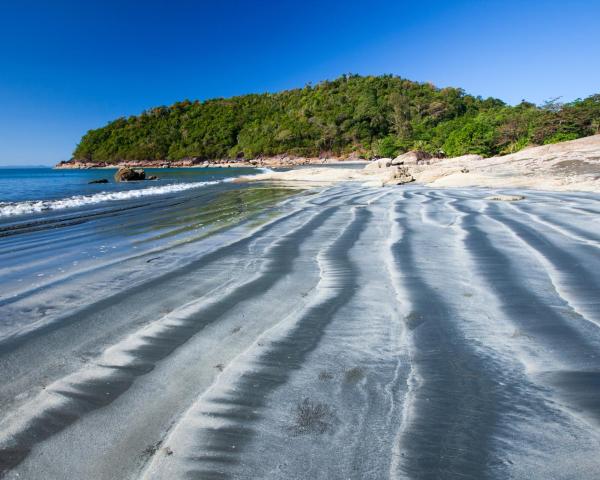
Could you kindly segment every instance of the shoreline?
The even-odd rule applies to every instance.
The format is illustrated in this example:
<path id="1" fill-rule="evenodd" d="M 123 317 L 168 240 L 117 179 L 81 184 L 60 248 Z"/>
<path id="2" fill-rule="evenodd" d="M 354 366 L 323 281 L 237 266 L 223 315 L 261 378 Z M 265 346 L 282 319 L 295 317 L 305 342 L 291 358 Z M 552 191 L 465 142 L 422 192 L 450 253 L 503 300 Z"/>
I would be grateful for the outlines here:
<path id="1" fill-rule="evenodd" d="M 175 162 L 153 161 L 132 161 L 115 164 L 80 162 L 61 162 L 53 168 L 60 169 L 117 169 L 121 167 L 166 169 L 187 168 L 285 168 L 287 171 L 272 171 L 252 176 L 239 177 L 236 182 L 275 182 L 283 186 L 305 188 L 328 185 L 340 182 L 361 182 L 366 186 L 377 187 L 414 183 L 436 188 L 458 187 L 507 188 L 516 188 L 553 191 L 573 191 L 600 192 L 600 134 L 566 142 L 526 148 L 515 153 L 501 156 L 486 158 L 473 154 L 450 158 L 434 158 L 424 152 L 409 152 L 393 159 L 385 158 L 368 161 L 355 158 L 330 157 L 326 158 L 279 156 L 255 159 L 244 162 L 235 161 L 201 162 L 197 159 L 188 159 Z M 326 168 L 333 165 L 356 166 L 356 168 Z"/>
<path id="2" fill-rule="evenodd" d="M 122 167 L 137 168 L 152 168 L 163 169 L 186 168 L 287 168 L 300 166 L 323 165 L 335 165 L 340 164 L 349 165 L 353 164 L 360 165 L 368 164 L 369 160 L 362 160 L 357 158 L 327 157 L 322 158 L 316 157 L 306 157 L 276 156 L 242 161 L 228 161 L 224 160 L 216 161 L 200 161 L 192 159 L 188 159 L 175 161 L 159 160 L 139 161 L 127 161 L 111 164 L 104 162 L 64 161 L 53 166 L 54 169 L 117 169 Z"/>
<path id="3" fill-rule="evenodd" d="M 371 162 L 362 169 L 303 168 L 280 172 L 271 172 L 248 177 L 241 177 L 235 181 L 267 181 L 282 185 L 308 187 L 344 182 L 360 182 L 366 186 L 378 187 L 413 183 L 434 188 L 507 188 L 552 191 L 600 192 L 600 134 L 571 141 L 525 149 L 513 154 L 497 157 L 486 158 L 476 155 L 466 155 L 459 157 L 441 159 L 433 158 L 425 160 L 419 159 L 417 154 L 407 154 L 391 159 L 381 159 Z"/>

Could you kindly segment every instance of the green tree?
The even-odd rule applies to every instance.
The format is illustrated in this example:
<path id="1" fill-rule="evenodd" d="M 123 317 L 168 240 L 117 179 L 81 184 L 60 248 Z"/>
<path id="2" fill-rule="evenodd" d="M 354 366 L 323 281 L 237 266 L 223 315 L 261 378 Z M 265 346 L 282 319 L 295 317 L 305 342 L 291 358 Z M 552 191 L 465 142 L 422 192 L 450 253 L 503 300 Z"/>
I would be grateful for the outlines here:
<path id="1" fill-rule="evenodd" d="M 191 157 L 203 160 L 285 154 L 316 156 L 323 154 L 344 155 L 353 152 L 363 155 L 393 156 L 412 148 L 422 148 L 434 153 L 442 149 L 448 155 L 471 153 L 490 155 L 515 151 L 529 144 L 540 144 L 591 135 L 600 132 L 600 94 L 568 103 L 561 103 L 554 99 L 539 107 L 525 101 L 512 108 L 498 99 L 474 97 L 457 88 L 439 88 L 427 83 L 418 83 L 392 75 L 372 76 L 344 75 L 337 79 L 273 94 L 252 94 L 225 99 L 219 98 L 202 102 L 186 100 L 171 105 L 152 108 L 136 116 L 116 119 L 103 127 L 88 131 L 82 138 L 72 155 L 77 159 L 100 162 L 117 162 L 123 160 L 181 159 Z"/>

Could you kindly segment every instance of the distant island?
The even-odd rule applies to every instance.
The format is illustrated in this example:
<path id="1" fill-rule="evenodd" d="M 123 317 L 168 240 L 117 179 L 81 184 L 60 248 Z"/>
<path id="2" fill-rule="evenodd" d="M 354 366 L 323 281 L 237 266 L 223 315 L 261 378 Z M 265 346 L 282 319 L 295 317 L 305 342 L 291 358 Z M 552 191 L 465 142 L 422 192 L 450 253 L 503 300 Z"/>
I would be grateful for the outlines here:
<path id="1" fill-rule="evenodd" d="M 125 163 L 153 166 L 183 166 L 228 161 L 257 164 L 257 159 L 273 156 L 292 163 L 295 158 L 320 158 L 354 159 L 394 156 L 412 150 L 421 150 L 440 157 L 476 154 L 486 157 L 513 153 L 527 146 L 550 144 L 600 133 L 600 93 L 565 104 L 554 99 L 540 106 L 524 101 L 513 107 L 496 98 L 482 98 L 467 94 L 460 88 L 438 88 L 428 83 L 419 83 L 391 75 L 375 76 L 345 75 L 337 79 L 277 93 L 254 94 L 203 101 L 185 101 L 150 109 L 137 116 L 116 119 L 103 127 L 88 131 L 77 146 L 70 161 L 58 165 L 63 167 L 86 166 L 108 166 Z"/>

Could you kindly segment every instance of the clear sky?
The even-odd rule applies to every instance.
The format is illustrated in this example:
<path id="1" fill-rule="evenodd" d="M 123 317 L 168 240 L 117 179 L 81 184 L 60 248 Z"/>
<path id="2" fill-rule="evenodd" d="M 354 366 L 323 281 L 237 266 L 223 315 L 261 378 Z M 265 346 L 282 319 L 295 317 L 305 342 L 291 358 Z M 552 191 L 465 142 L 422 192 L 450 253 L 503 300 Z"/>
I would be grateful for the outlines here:
<path id="1" fill-rule="evenodd" d="M 497 97 L 514 104 L 524 98 L 537 103 L 559 95 L 566 101 L 600 92 L 600 0 L 432 0 L 426 1 L 382 0 L 263 0 L 161 0 L 0 0 L 0 164 L 52 164 L 68 158 L 82 134 L 115 118 L 139 113 L 146 108 L 188 98 L 199 99 L 292 88 L 349 73 L 370 74 L 388 73 L 441 86 L 458 86 L 473 94 Z"/>

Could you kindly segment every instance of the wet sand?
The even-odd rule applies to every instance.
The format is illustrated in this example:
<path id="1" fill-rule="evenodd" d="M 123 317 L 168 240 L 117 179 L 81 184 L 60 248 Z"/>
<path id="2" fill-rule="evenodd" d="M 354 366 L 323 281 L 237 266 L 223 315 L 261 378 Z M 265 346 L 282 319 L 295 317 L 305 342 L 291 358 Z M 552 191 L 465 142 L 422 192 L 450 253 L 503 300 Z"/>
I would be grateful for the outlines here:
<path id="1" fill-rule="evenodd" d="M 3 322 L 0 340 L 0 470 L 5 478 L 84 479 L 144 478 L 149 479 L 483 479 L 597 479 L 600 475 L 600 202 L 599 194 L 485 189 L 433 189 L 422 186 L 371 188 L 356 182 L 316 188 L 290 196 L 278 191 L 245 202 L 258 208 L 240 209 L 236 190 L 200 214 L 192 194 L 186 191 L 166 202 L 116 208 L 86 220 L 56 215 L 45 224 L 0 227 L 2 272 L 12 279 L 0 300 Z M 95 242 L 109 252 L 52 278 L 38 276 L 52 259 L 52 268 L 72 261 L 73 251 Z M 109 235 L 115 229 L 128 232 L 138 248 L 134 251 L 124 238 Z M 218 224 L 224 226 L 204 233 L 188 227 L 197 223 Z M 487 199 L 504 195 L 522 195 L 526 198 L 511 202 Z M 233 222 L 215 212 L 231 210 Z M 21 278 L 38 278 L 37 284 L 17 281 Z"/>

